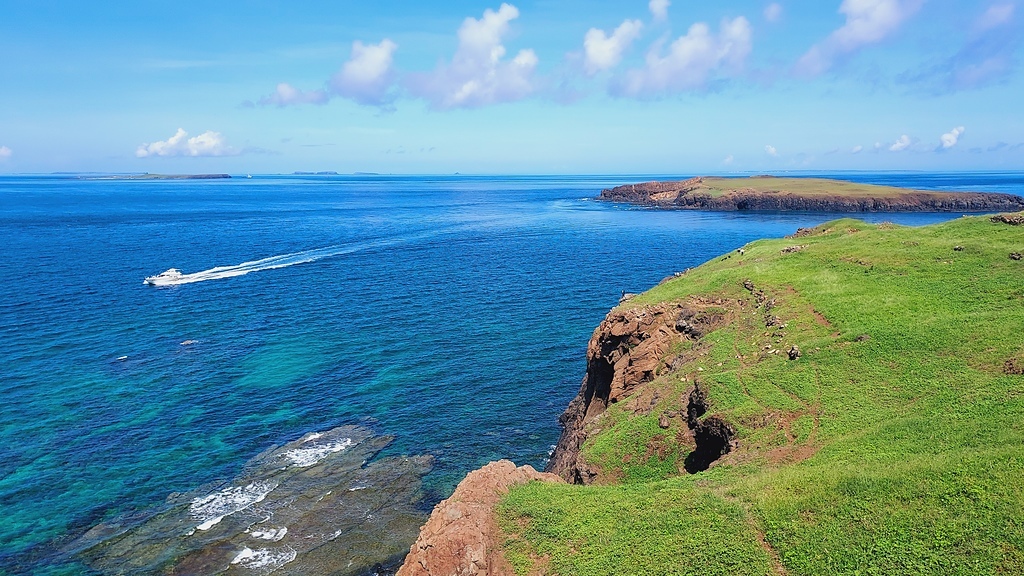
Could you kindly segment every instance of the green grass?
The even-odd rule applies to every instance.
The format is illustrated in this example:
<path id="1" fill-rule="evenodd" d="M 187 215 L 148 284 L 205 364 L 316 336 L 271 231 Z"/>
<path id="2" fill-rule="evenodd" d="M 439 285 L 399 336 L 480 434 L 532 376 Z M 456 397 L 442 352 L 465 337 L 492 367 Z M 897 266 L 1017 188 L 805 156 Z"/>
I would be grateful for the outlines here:
<path id="1" fill-rule="evenodd" d="M 845 198 L 895 198 L 911 193 L 935 194 L 930 192 L 894 187 L 817 178 L 744 177 L 704 177 L 698 191 L 717 197 L 740 191 L 791 194 L 805 197 L 828 196 L 841 196 Z"/>
<path id="2" fill-rule="evenodd" d="M 1020 574 L 1024 566 L 1024 376 L 1003 374 L 1003 364 L 1010 358 L 1024 359 L 1024 261 L 1011 261 L 1009 252 L 1024 252 L 1024 229 L 973 217 L 921 228 L 868 224 L 848 219 L 827 223 L 805 238 L 754 241 L 740 257 L 718 258 L 625 304 L 632 307 L 709 295 L 748 301 L 731 323 L 704 337 L 708 354 L 647 385 L 659 389 L 660 404 L 648 415 L 632 415 L 620 404 L 609 410 L 583 448 L 585 457 L 615 483 L 586 487 L 533 484 L 514 489 L 500 507 L 500 520 L 510 537 L 507 551 L 519 573 L 602 574 Z M 678 469 L 690 448 L 678 433 L 679 418 L 668 431 L 657 427 L 660 412 L 680 409 L 683 376 L 707 386 L 713 413 L 736 427 L 739 447 L 706 472 L 687 476 Z M 763 316 L 742 284 L 747 278 L 767 293 L 786 328 L 765 328 Z M 791 362 L 783 352 L 795 343 L 804 354 Z M 801 251 L 783 254 L 782 248 L 806 244 Z"/>

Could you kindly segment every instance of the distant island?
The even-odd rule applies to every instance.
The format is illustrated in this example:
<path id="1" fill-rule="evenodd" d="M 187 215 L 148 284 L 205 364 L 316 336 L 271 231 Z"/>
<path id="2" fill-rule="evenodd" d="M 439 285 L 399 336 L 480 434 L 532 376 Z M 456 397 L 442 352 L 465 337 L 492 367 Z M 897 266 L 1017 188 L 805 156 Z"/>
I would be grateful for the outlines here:
<path id="1" fill-rule="evenodd" d="M 659 208 L 722 211 L 803 211 L 826 212 L 977 212 L 1018 211 L 1024 209 L 1024 198 L 1010 194 L 969 192 L 943 192 L 916 190 L 817 178 L 783 178 L 767 176 L 749 177 L 697 177 L 682 181 L 652 182 L 625 185 L 603 190 L 598 198 L 603 201 L 622 202 Z"/>
<path id="2" fill-rule="evenodd" d="M 339 175 L 339 173 L 335 171 L 315 171 L 317 172 L 309 171 L 294 171 L 292 175 Z"/>
<path id="3" fill-rule="evenodd" d="M 88 180 L 196 180 L 219 179 L 229 179 L 233 177 L 228 174 L 179 174 L 173 175 L 144 173 L 146 174 L 100 175 L 102 176 L 83 176 L 79 179 Z"/>

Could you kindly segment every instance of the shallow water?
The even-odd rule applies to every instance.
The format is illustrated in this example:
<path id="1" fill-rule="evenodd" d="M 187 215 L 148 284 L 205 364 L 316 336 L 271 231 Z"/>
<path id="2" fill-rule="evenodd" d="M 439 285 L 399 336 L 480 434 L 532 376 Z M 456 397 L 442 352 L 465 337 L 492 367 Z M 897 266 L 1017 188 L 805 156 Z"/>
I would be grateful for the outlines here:
<path id="1" fill-rule="evenodd" d="M 86 568 L 65 547 L 94 526 L 124 518 L 144 519 L 163 510 L 168 496 L 239 476 L 246 462 L 268 448 L 344 425 L 358 424 L 395 439 L 380 455 L 431 455 L 435 470 L 424 478 L 424 506 L 446 496 L 465 472 L 498 457 L 541 467 L 558 434 L 557 417 L 579 387 L 588 335 L 624 291 L 641 291 L 669 275 L 761 237 L 779 237 L 838 215 L 662 212 L 592 201 L 601 188 L 650 177 L 267 177 L 221 181 L 85 181 L 44 177 L 0 177 L 0 358 L 0 518 L 0 572 L 79 573 Z M 950 174 L 842 174 L 858 181 L 941 189 L 1023 192 L 1021 173 Z M 866 215 L 866 219 L 918 225 L 948 219 L 959 214 Z M 196 281 L 169 287 L 145 286 L 141 279 L 173 267 Z"/>

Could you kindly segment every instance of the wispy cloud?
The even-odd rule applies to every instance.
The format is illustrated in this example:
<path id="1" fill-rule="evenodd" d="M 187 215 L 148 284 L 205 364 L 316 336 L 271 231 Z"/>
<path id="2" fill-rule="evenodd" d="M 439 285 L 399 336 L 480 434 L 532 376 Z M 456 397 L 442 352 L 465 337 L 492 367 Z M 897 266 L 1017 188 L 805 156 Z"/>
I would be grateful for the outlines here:
<path id="1" fill-rule="evenodd" d="M 850 153 L 853 154 L 857 154 L 861 153 L 864 149 L 865 148 L 861 145 L 856 145 L 851 149 Z"/>
<path id="2" fill-rule="evenodd" d="M 766 6 L 763 12 L 763 16 L 766 21 L 773 23 L 777 22 L 781 19 L 783 12 L 783 8 L 778 2 L 774 2 Z"/>
<path id="3" fill-rule="evenodd" d="M 664 54 L 662 42 L 657 42 L 647 53 L 644 67 L 629 70 L 612 88 L 614 94 L 633 97 L 648 98 L 702 88 L 716 74 L 726 75 L 741 69 L 752 49 L 752 30 L 749 21 L 743 17 L 724 19 L 716 35 L 706 23 L 694 23 L 685 35 L 674 40 Z"/>
<path id="4" fill-rule="evenodd" d="M 650 0 L 648 6 L 650 12 L 656 21 L 662 21 L 668 19 L 668 10 L 671 4 L 670 0 Z"/>
<path id="5" fill-rule="evenodd" d="M 801 57 L 796 66 L 796 72 L 801 75 L 816 76 L 828 71 L 837 61 L 850 55 L 869 45 L 877 43 L 893 35 L 905 21 L 918 11 L 924 0 L 843 0 L 838 11 L 847 17 L 844 25 L 832 32 L 824 41 L 815 45 Z"/>
<path id="6" fill-rule="evenodd" d="M 533 75 L 539 59 L 532 49 L 521 49 L 514 58 L 507 59 L 503 38 L 508 33 L 511 21 L 519 17 L 519 9 L 504 2 L 496 12 L 488 8 L 480 19 L 466 18 L 457 33 L 459 44 L 451 62 L 442 64 L 430 73 L 411 74 L 407 79 L 407 87 L 412 94 L 427 99 L 434 108 L 443 109 L 478 106 L 519 100 L 528 96 L 535 90 Z"/>
<path id="7" fill-rule="evenodd" d="M 774 146 L 770 145 L 766 145 L 764 149 L 766 154 L 769 156 L 774 157 L 778 157 L 779 155 L 778 151 Z"/>
<path id="8" fill-rule="evenodd" d="M 904 73 L 898 80 L 906 84 L 919 86 L 931 92 L 941 93 L 975 89 L 998 82 L 1009 76 L 1016 67 L 1015 54 L 1020 43 L 1020 36 L 1014 24 L 1015 6 L 1011 3 L 998 3 L 990 6 L 963 29 L 966 40 L 956 53 L 920 71 Z"/>
<path id="9" fill-rule="evenodd" d="M 1012 3 L 998 3 L 992 5 L 975 20 L 973 27 L 973 34 L 981 34 L 993 29 L 998 28 L 1011 22 L 1015 11 L 1015 5 Z"/>
<path id="10" fill-rule="evenodd" d="M 228 146 L 220 132 L 208 131 L 194 137 L 189 138 L 186 131 L 180 128 L 167 140 L 141 144 L 136 151 L 136 156 L 140 158 L 153 157 L 168 157 L 177 156 L 192 157 L 237 155 L 238 151 Z"/>
<path id="11" fill-rule="evenodd" d="M 907 135 L 903 135 L 895 141 L 889 148 L 889 151 L 894 152 L 900 152 L 905 150 L 911 146 L 912 142 L 911 138 Z"/>
<path id="12" fill-rule="evenodd" d="M 959 126 L 952 129 L 951 131 L 940 136 L 940 149 L 947 150 L 957 145 L 961 135 L 965 132 L 965 128 L 963 126 Z"/>
<path id="13" fill-rule="evenodd" d="M 599 72 L 610 69 L 620 62 L 624 52 L 640 34 L 643 26 L 640 20 L 626 20 L 621 23 L 610 36 L 600 29 L 592 28 L 586 33 L 584 40 L 584 68 L 587 74 L 593 75 Z"/>
<path id="14" fill-rule="evenodd" d="M 267 96 L 261 98 L 257 103 L 262 106 L 273 105 L 280 107 L 302 104 L 316 104 L 320 105 L 328 103 L 329 97 L 326 91 L 321 89 L 309 91 L 303 91 L 295 88 L 287 83 L 281 83 L 277 85 L 275 92 Z"/>
<path id="15" fill-rule="evenodd" d="M 13 150 L 5 145 L 0 146 L 0 160 L 5 160 L 11 158 L 13 154 Z"/>

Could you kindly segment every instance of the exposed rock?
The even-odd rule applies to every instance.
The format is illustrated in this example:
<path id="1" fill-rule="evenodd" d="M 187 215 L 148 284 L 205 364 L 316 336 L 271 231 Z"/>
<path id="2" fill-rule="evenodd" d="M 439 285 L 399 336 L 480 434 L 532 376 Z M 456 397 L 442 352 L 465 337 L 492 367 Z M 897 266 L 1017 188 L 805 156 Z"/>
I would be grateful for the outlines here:
<path id="1" fill-rule="evenodd" d="M 733 449 L 735 432 L 732 427 L 716 416 L 704 417 L 710 407 L 705 390 L 699 385 L 695 385 L 689 396 L 687 406 L 687 424 L 691 431 L 696 447 L 686 458 L 684 462 L 684 467 L 688 473 L 697 473 L 708 469 L 712 463 Z"/>
<path id="2" fill-rule="evenodd" d="M 510 487 L 535 480 L 562 483 L 563 479 L 553 474 L 538 472 L 529 466 L 517 467 L 509 460 L 500 460 L 470 473 L 458 486 L 451 497 L 437 504 L 395 576 L 494 576 L 515 574 L 502 554 L 503 537 L 494 517 L 494 507 Z"/>
<path id="3" fill-rule="evenodd" d="M 1004 374 L 1011 375 L 1024 375 L 1024 360 L 1016 358 L 1011 358 L 1006 360 L 1003 367 Z"/>
<path id="4" fill-rule="evenodd" d="M 1014 252 L 1009 255 L 1010 260 L 1019 261 L 1022 259 L 1022 254 L 1018 252 Z"/>
<path id="5" fill-rule="evenodd" d="M 670 427 L 670 423 L 669 418 L 666 414 L 661 414 L 659 418 L 659 428 L 666 429 Z"/>
<path id="6" fill-rule="evenodd" d="M 798 346 L 794 345 L 788 350 L 788 358 L 791 360 L 796 360 L 801 356 L 801 352 Z"/>
<path id="7" fill-rule="evenodd" d="M 1018 226 L 1024 224 L 1024 212 L 1011 214 L 999 214 L 991 217 L 991 221 L 997 223 L 1003 223 L 1015 226 Z"/>
<path id="8" fill-rule="evenodd" d="M 588 345 L 587 356 L 587 372 L 581 384 L 580 391 L 560 417 L 563 430 L 546 471 L 556 473 L 569 482 L 588 485 L 597 475 L 580 457 L 580 449 L 586 437 L 584 427 L 605 411 L 609 405 L 629 396 L 637 386 L 652 380 L 673 342 L 682 337 L 674 328 L 671 311 L 678 308 L 665 304 L 660 306 L 611 311 L 595 331 Z"/>
<path id="9" fill-rule="evenodd" d="M 953 247 L 954 252 L 955 251 L 960 252 L 964 250 L 963 246 L 957 245 Z"/>
<path id="10" fill-rule="evenodd" d="M 825 212 L 969 212 L 1016 211 L 1024 209 L 1024 198 L 1010 194 L 966 192 L 943 192 L 906 190 L 894 195 L 890 189 L 880 189 L 877 194 L 844 195 L 840 188 L 847 183 L 835 182 L 823 182 L 829 191 L 815 194 L 792 192 L 783 189 L 757 190 L 743 184 L 742 179 L 723 179 L 697 177 L 682 181 L 650 182 L 620 186 L 602 191 L 599 200 L 630 203 L 663 208 L 723 211 L 802 211 Z M 1011 214 L 993 218 L 1012 225 L 1024 224 L 1024 214 Z M 719 192 L 712 193 L 710 184 L 733 187 L 723 194 Z"/>
<path id="11" fill-rule="evenodd" d="M 786 254 L 790 253 L 794 253 L 802 250 L 808 246 L 806 245 L 794 245 L 782 249 L 780 253 Z"/>
<path id="12" fill-rule="evenodd" d="M 405 551 L 403 542 L 411 542 L 423 520 L 421 479 L 432 467 L 431 456 L 375 458 L 392 441 L 392 437 L 375 435 L 368 429 L 357 426 L 344 426 L 307 436 L 270 449 L 248 461 L 241 474 L 230 481 L 208 485 L 186 494 L 170 494 L 165 505 L 145 513 L 149 516 L 110 519 L 94 527 L 68 547 L 100 574 L 210 575 L 228 573 L 267 573 L 279 568 L 279 573 L 297 576 L 328 574 L 340 576 L 361 576 L 375 565 L 396 565 Z"/>

